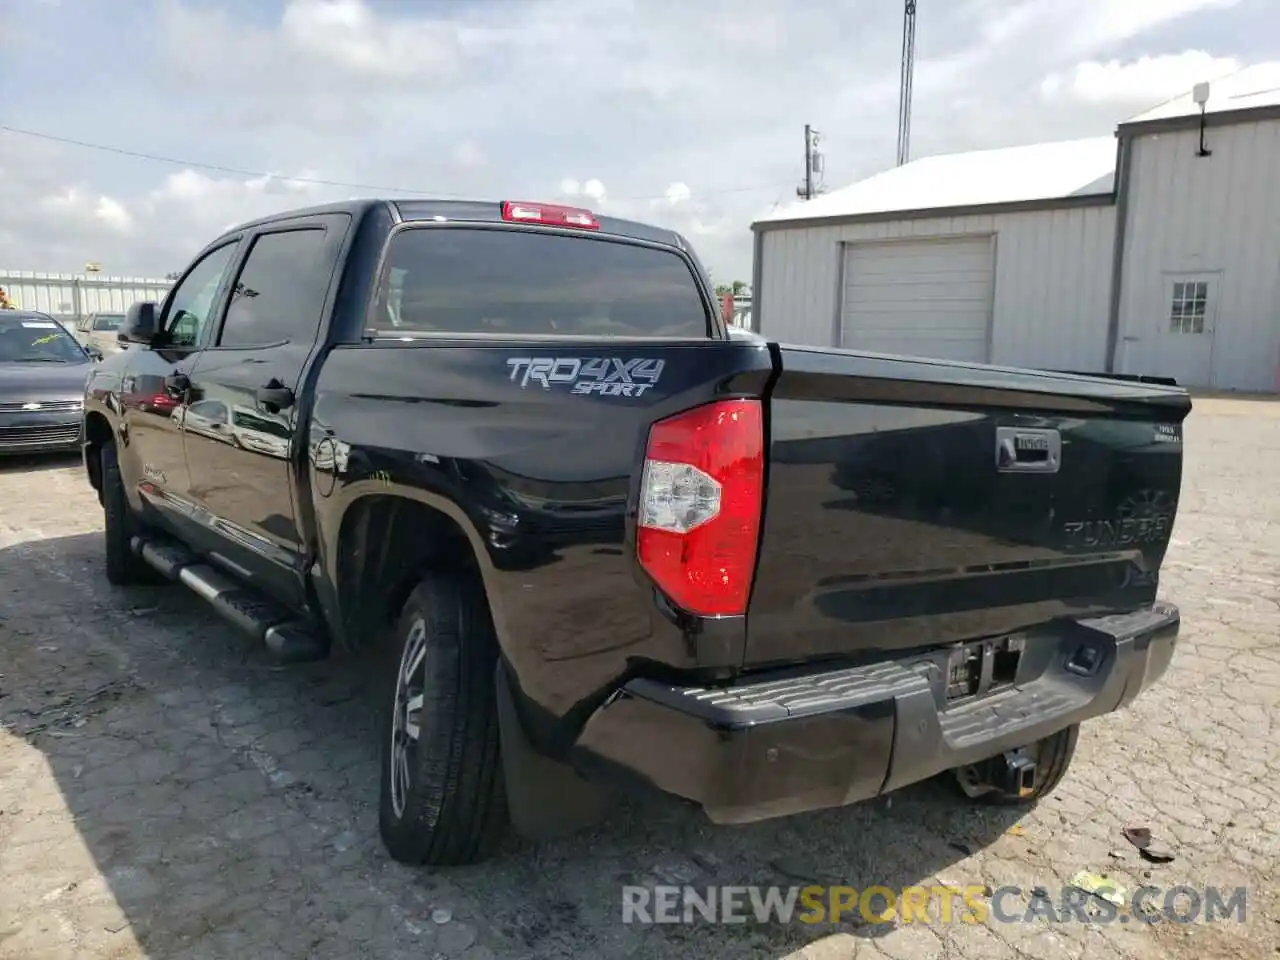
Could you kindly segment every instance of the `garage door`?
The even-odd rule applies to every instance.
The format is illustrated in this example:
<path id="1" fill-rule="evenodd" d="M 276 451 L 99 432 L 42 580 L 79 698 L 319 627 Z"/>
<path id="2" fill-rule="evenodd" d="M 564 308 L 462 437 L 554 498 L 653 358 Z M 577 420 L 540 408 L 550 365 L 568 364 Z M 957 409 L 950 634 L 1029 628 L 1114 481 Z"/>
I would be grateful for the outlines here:
<path id="1" fill-rule="evenodd" d="M 845 252 L 841 347 L 852 349 L 984 363 L 988 358 L 988 335 L 993 289 L 993 245 L 990 236 L 972 238 L 911 241 L 849 245 Z"/>

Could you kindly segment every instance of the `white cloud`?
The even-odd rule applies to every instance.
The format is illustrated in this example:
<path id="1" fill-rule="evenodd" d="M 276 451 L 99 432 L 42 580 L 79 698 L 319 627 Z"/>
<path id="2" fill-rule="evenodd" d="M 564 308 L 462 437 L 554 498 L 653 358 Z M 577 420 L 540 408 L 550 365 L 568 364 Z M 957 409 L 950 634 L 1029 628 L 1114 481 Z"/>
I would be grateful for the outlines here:
<path id="1" fill-rule="evenodd" d="M 470 140 L 463 140 L 455 145 L 452 154 L 454 162 L 459 166 L 465 168 L 476 168 L 485 166 L 489 163 L 487 154 L 479 145 Z"/>
<path id="2" fill-rule="evenodd" d="M 1091 47 L 1107 45 L 1130 39 L 1161 26 L 1199 13 L 1216 14 L 1239 7 L 1241 0 L 1125 0 L 1121 2 L 1085 5 L 1073 36 L 1080 46 Z M 1069 14 L 1073 8 L 1059 5 L 1064 12 Z M 1043 0 L 1047 5 L 1053 0 Z"/>
<path id="3" fill-rule="evenodd" d="M 132 216 L 121 203 L 107 196 L 100 196 L 94 207 L 94 214 L 95 218 L 110 228 L 122 233 L 130 231 L 133 226 Z"/>
<path id="4" fill-rule="evenodd" d="M 445 76 L 458 67 L 458 39 L 456 31 L 450 25 L 431 21 L 382 21 L 367 4 L 355 0 L 295 0 L 286 6 L 281 25 L 282 35 L 301 52 L 346 68 L 355 73 L 380 79 Z"/>
<path id="5" fill-rule="evenodd" d="M 691 197 L 691 190 L 689 186 L 682 182 L 674 182 L 668 186 L 665 196 L 669 205 L 674 206 L 688 202 Z"/>
<path id="6" fill-rule="evenodd" d="M 1199 83 L 1239 70 L 1241 63 L 1233 57 L 1216 57 L 1204 51 L 1190 50 L 1182 53 L 1143 57 L 1127 62 L 1115 59 L 1104 62 L 1090 61 L 1078 64 L 1069 70 L 1052 73 L 1041 82 L 1041 93 L 1049 101 L 1069 99 L 1096 104 L 1121 104 L 1127 106 L 1158 103 Z"/>
<path id="7" fill-rule="evenodd" d="M 269 10 L 185 0 L 157 0 L 149 35 L 121 17 L 84 31 L 72 5 L 26 7 L 24 38 L 59 37 L 59 56 L 97 78 L 94 98 L 84 97 L 75 70 L 47 71 L 48 46 L 5 45 L 7 123 L 144 152 L 275 174 L 252 176 L 155 163 L 0 133 L 0 267 L 69 271 L 92 259 L 119 273 L 167 273 L 229 224 L 302 204 L 377 194 L 563 200 L 681 230 L 718 277 L 749 277 L 752 217 L 796 198 L 806 121 L 822 131 L 828 187 L 838 188 L 893 164 L 901 9 L 863 0 L 817 0 L 796 17 L 769 0 L 531 0 L 448 4 L 372 3 L 359 0 L 286 0 L 274 22 Z M 1208 67 L 1258 60 L 1251 38 L 1273 36 L 1280 23 L 1231 0 L 1080 0 L 958 0 L 919 11 L 912 155 L 1102 134 L 1131 113 L 1177 94 Z M 307 179 L 367 185 L 327 186 Z"/>
<path id="8" fill-rule="evenodd" d="M 111 232 L 122 234 L 128 233 L 133 227 L 133 217 L 121 202 L 103 194 L 95 197 L 74 186 L 56 193 L 42 197 L 38 204 L 42 212 L 49 217 L 73 221 L 91 221 Z"/>
<path id="9" fill-rule="evenodd" d="M 593 202 L 599 205 L 605 204 L 607 200 L 607 191 L 601 180 L 594 178 L 581 182 L 574 178 L 570 177 L 561 179 L 559 186 L 559 191 L 562 196 L 584 202 Z"/>

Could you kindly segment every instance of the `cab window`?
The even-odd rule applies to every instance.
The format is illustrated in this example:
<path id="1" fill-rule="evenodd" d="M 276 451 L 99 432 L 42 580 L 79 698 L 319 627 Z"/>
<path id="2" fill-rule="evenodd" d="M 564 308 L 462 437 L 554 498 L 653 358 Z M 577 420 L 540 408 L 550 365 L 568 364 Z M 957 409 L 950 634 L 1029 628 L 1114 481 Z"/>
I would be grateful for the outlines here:
<path id="1" fill-rule="evenodd" d="M 195 347 L 200 343 L 201 335 L 210 317 L 214 300 L 231 263 L 239 241 L 232 241 L 208 253 L 199 261 L 174 290 L 170 298 L 166 325 L 169 347 Z"/>

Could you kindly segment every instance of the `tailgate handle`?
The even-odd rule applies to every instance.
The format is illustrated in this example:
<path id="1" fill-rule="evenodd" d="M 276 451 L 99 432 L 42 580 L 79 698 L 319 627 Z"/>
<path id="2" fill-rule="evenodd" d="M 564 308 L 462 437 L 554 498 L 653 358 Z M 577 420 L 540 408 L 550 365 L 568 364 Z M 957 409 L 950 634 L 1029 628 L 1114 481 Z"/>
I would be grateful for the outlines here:
<path id="1" fill-rule="evenodd" d="M 1056 429 L 1026 429 L 1010 427 L 998 427 L 996 431 L 996 464 L 998 472 L 1013 473 L 1058 473 L 1061 460 L 1061 437 Z"/>

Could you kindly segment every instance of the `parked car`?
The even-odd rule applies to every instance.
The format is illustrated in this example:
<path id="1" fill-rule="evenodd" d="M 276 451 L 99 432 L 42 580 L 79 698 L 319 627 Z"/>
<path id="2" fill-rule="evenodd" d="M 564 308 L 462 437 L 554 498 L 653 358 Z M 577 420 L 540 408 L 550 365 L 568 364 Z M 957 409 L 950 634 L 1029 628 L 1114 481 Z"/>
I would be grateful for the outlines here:
<path id="1" fill-rule="evenodd" d="M 340 650 L 383 658 L 380 831 L 389 853 L 406 863 L 459 864 L 485 857 L 509 822 L 535 838 L 591 822 L 617 785 L 643 783 L 699 804 L 715 823 L 736 823 L 848 804 L 942 773 L 982 802 L 1025 804 L 1052 791 L 1067 771 L 1082 721 L 1122 708 L 1165 673 L 1181 629 L 1177 607 L 1157 600 L 1158 576 L 1177 510 L 1188 394 L 1179 388 L 1034 371 L 787 346 L 726 327 L 705 272 L 685 239 L 667 229 L 534 202 L 360 201 L 275 215 L 225 232 L 189 264 L 163 304 L 135 304 L 120 331 L 132 348 L 97 365 L 85 389 L 85 470 L 104 507 L 106 577 L 119 586 L 158 576 L 183 583 L 285 660 L 318 660 Z M 233 442 L 242 426 L 273 443 Z"/>
<path id="2" fill-rule="evenodd" d="M 0 311 L 0 455 L 15 454 L 74 452 L 80 449 L 83 398 L 86 376 L 97 354 L 82 347 L 58 321 L 43 313 L 18 310 Z"/>
<path id="3" fill-rule="evenodd" d="M 96 348 L 103 355 L 118 352 L 126 346 L 118 340 L 118 332 L 125 316 L 121 313 L 98 313 L 89 315 L 79 320 L 76 326 L 76 337 L 82 344 Z"/>

